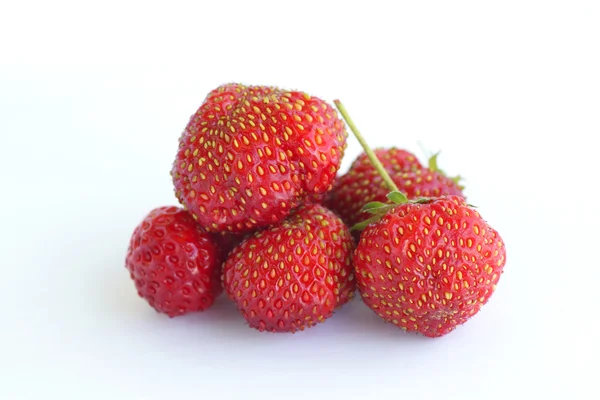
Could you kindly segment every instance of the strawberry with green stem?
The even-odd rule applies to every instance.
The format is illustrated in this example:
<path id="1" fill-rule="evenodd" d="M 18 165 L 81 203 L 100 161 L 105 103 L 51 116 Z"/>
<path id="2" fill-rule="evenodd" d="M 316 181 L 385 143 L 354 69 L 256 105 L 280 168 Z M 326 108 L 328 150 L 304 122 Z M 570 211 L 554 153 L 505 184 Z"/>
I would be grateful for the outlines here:
<path id="1" fill-rule="evenodd" d="M 476 314 L 489 299 L 495 289 L 506 262 L 506 251 L 502 238 L 481 216 L 475 209 L 458 196 L 447 196 L 409 200 L 397 187 L 358 131 L 341 103 L 335 100 L 336 105 L 391 192 L 387 196 L 391 204 L 373 202 L 366 205 L 365 210 L 374 215 L 370 219 L 354 226 L 356 230 L 364 229 L 354 253 L 353 260 L 358 288 L 365 303 L 384 320 L 394 324 L 403 330 L 417 332 L 429 337 L 438 337 L 447 334 Z"/>

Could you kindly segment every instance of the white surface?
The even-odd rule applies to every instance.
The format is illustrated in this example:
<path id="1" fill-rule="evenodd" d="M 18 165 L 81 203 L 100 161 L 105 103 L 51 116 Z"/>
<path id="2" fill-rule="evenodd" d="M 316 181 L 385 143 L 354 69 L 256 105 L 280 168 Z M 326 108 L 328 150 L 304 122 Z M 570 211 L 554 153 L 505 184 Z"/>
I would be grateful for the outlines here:
<path id="1" fill-rule="evenodd" d="M 325 1 L 229 3 L 222 1 L 180 3 L 158 6 L 145 2 L 12 2 L 0 5 L 0 299 L 3 305 L 0 334 L 0 399 L 322 399 L 419 398 L 472 399 L 545 398 L 552 393 L 571 398 L 596 398 L 598 291 L 598 153 L 592 140 L 600 130 L 600 8 L 595 1 L 406 2 L 389 9 L 387 3 L 374 1 L 335 5 Z M 340 98 L 373 146 L 399 145 L 420 152 L 418 141 L 431 151 L 443 150 L 439 163 L 449 172 L 465 176 L 469 199 L 506 240 L 508 263 L 495 295 L 476 317 L 448 336 L 433 340 L 406 334 L 383 322 L 356 300 L 327 322 L 297 335 L 262 334 L 247 327 L 224 297 L 207 313 L 170 320 L 155 313 L 138 297 L 123 265 L 128 239 L 134 227 L 151 207 L 175 203 L 169 173 L 180 133 L 209 90 L 228 81 L 296 87 L 328 100 Z M 344 169 L 360 151 L 358 143 L 350 138 Z"/>

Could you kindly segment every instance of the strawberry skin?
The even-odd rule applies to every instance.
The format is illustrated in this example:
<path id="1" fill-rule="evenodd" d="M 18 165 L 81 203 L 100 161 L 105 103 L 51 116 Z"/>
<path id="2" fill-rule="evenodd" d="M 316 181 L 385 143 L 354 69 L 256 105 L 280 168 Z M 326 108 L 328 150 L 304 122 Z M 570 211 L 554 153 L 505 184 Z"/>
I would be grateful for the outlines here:
<path id="1" fill-rule="evenodd" d="M 353 243 L 348 229 L 339 218 L 329 210 L 318 204 L 309 204 L 299 208 L 284 221 L 252 235 L 231 252 L 224 265 L 223 280 L 226 293 L 235 303 L 250 326 L 261 331 L 280 332 L 292 332 L 310 327 L 330 317 L 335 308 L 345 303 L 353 296 L 355 285 L 351 257 Z"/>
<path id="2" fill-rule="evenodd" d="M 219 252 L 221 260 L 226 260 L 227 256 L 236 246 L 240 244 L 243 239 L 245 235 L 241 234 L 234 234 L 225 232 L 221 234 L 214 234 L 213 236 L 214 240 Z"/>
<path id="3" fill-rule="evenodd" d="M 386 196 L 389 190 L 380 175 L 370 162 L 367 156 L 363 153 L 352 165 L 348 172 L 337 179 L 326 204 L 335 212 L 350 226 L 367 219 L 369 215 L 362 212 L 362 207 L 371 201 L 387 202 Z M 401 191 L 410 199 L 422 197 L 438 197 L 442 195 L 456 195 L 464 197 L 461 186 L 451 178 L 447 177 L 442 173 L 428 168 L 421 165 L 414 155 L 404 150 L 392 148 L 390 149 L 378 149 L 374 151 L 391 178 Z"/>
<path id="4" fill-rule="evenodd" d="M 274 87 L 228 84 L 211 91 L 199 109 L 191 118 L 180 139 L 178 152 L 171 172 L 177 198 L 203 227 L 211 231 L 248 232 L 282 220 L 308 196 L 325 192 L 331 188 L 341 161 L 346 144 L 346 131 L 335 110 L 326 102 L 302 92 L 282 90 Z"/>
<path id="5" fill-rule="evenodd" d="M 391 148 L 378 148 L 373 151 L 383 166 L 389 171 L 405 171 L 423 167 L 423 166 L 414 154 L 406 150 L 393 147 Z M 351 165 L 351 169 L 362 168 L 366 166 L 372 169 L 372 165 L 366 153 L 361 153 Z"/>
<path id="6" fill-rule="evenodd" d="M 200 229 L 187 211 L 177 207 L 161 207 L 152 210 L 136 228 L 131 238 L 126 258 L 126 266 L 136 286 L 139 296 L 145 299 L 157 311 L 173 317 L 196 311 L 202 311 L 210 307 L 222 289 L 220 279 L 221 254 L 215 244 L 215 238 Z"/>
<path id="7" fill-rule="evenodd" d="M 383 319 L 407 331 L 415 331 L 429 337 L 438 337 L 448 333 L 477 313 L 488 300 L 494 291 L 506 262 L 505 246 L 499 234 L 482 219 L 478 212 L 466 204 L 463 198 L 455 196 L 424 200 L 422 204 L 406 203 L 393 208 L 379 221 L 368 226 L 363 232 L 353 257 L 358 287 L 365 303 Z"/>

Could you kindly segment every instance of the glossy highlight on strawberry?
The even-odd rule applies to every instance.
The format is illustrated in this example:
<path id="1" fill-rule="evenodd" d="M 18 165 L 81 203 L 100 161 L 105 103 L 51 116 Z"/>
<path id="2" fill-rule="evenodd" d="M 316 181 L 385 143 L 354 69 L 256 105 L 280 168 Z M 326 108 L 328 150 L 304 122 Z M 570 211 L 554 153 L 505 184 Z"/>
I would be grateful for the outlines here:
<path id="1" fill-rule="evenodd" d="M 354 295 L 355 283 L 351 259 L 353 244 L 349 231 L 342 221 L 329 210 L 318 204 L 309 204 L 299 208 L 285 220 L 249 237 L 233 250 L 224 266 L 224 286 L 227 294 L 235 303 L 250 326 L 261 331 L 280 332 L 292 332 L 310 327 L 331 317 L 335 309 L 345 303 Z"/>
<path id="2" fill-rule="evenodd" d="M 343 123 L 337 116 L 337 112 L 326 102 L 302 92 L 288 91 L 266 86 L 246 86 L 234 83 L 221 86 L 209 93 L 201 107 L 191 118 L 180 139 L 178 152 L 171 172 L 177 198 L 203 227 L 211 231 L 248 232 L 281 221 L 308 196 L 324 193 L 331 188 L 342 158 L 346 144 L 346 134 Z"/>
<path id="3" fill-rule="evenodd" d="M 160 207 L 151 211 L 135 229 L 131 238 L 126 258 L 126 266 L 140 296 L 159 312 L 174 317 L 196 311 L 202 311 L 210 307 L 222 290 L 220 279 L 222 255 L 216 245 L 214 236 L 203 231 L 195 222 L 188 212 L 178 207 Z"/>

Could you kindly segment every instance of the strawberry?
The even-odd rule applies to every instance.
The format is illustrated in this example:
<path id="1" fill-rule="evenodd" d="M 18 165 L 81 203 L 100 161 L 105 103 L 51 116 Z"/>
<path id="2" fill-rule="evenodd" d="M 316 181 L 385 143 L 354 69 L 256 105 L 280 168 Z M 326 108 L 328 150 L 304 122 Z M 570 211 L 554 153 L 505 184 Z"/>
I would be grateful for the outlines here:
<path id="1" fill-rule="evenodd" d="M 351 262 L 352 240 L 348 229 L 338 217 L 321 205 L 310 204 L 298 208 L 285 220 L 249 237 L 232 251 L 224 265 L 223 280 L 226 293 L 235 303 L 249 325 L 261 331 L 282 332 L 292 332 L 310 327 L 330 317 L 335 308 L 347 302 L 353 295 L 355 284 Z"/>
<path id="2" fill-rule="evenodd" d="M 353 259 L 359 290 L 365 303 L 382 318 L 407 331 L 415 331 L 429 337 L 438 337 L 448 333 L 477 313 L 494 292 L 506 261 L 505 246 L 499 234 L 483 220 L 479 213 L 458 196 L 444 196 L 436 199 L 426 199 L 413 203 L 405 203 L 389 210 L 381 220 L 369 226 L 363 231 Z"/>
<path id="3" fill-rule="evenodd" d="M 410 199 L 422 197 L 437 197 L 443 195 L 456 195 L 463 196 L 462 189 L 456 178 L 449 178 L 438 169 L 436 161 L 437 155 L 430 160 L 430 167 L 424 167 L 413 154 L 407 151 L 394 148 L 388 149 L 375 149 L 375 154 L 400 190 Z M 366 204 L 375 201 L 384 202 L 389 189 L 379 173 L 369 160 L 368 155 L 363 152 L 354 162 L 348 172 L 337 179 L 326 204 L 344 220 L 347 224 L 351 226 L 367 218 L 368 214 L 361 212 L 362 207 Z"/>
<path id="4" fill-rule="evenodd" d="M 282 220 L 308 196 L 325 192 L 331 188 L 345 149 L 346 134 L 343 123 L 337 116 L 336 110 L 320 99 L 299 91 L 286 91 L 273 87 L 226 84 L 210 92 L 197 112 L 192 116 L 179 141 L 179 149 L 171 172 L 177 197 L 199 223 L 211 231 L 249 232 Z"/>
<path id="5" fill-rule="evenodd" d="M 500 236 L 461 196 L 448 196 L 410 200 L 400 192 L 382 164 L 366 143 L 348 116 L 342 104 L 336 100 L 336 105 L 360 142 L 378 174 L 392 192 L 386 196 L 393 204 L 374 202 L 365 205 L 364 210 L 376 215 L 356 225 L 353 229 L 365 228 L 353 256 L 353 260 L 358 288 L 365 303 L 383 319 L 407 331 L 415 331 L 429 337 L 437 337 L 447 334 L 476 314 L 489 299 L 495 289 L 506 262 L 506 249 Z"/>
<path id="6" fill-rule="evenodd" d="M 131 239 L 126 258 L 126 267 L 135 283 L 139 296 L 143 298 L 157 311 L 173 317 L 195 311 L 202 311 L 210 307 L 222 289 L 220 279 L 221 256 L 212 235 L 201 230 L 187 211 L 177 207 L 160 207 L 151 211 L 135 229 Z"/>

